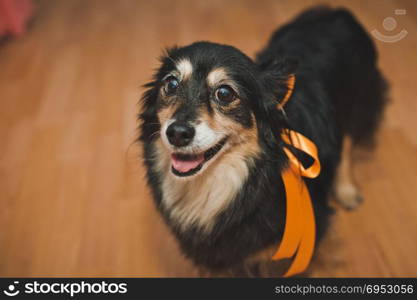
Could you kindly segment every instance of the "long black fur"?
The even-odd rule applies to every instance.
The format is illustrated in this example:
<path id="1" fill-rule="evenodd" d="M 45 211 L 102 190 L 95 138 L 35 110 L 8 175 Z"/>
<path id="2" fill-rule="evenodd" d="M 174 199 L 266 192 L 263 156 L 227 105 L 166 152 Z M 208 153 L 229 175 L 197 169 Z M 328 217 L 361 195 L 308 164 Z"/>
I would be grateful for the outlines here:
<path id="1" fill-rule="evenodd" d="M 340 158 L 342 138 L 349 135 L 357 145 L 371 144 L 380 120 L 385 102 L 386 85 L 377 67 L 377 57 L 374 45 L 365 31 L 350 13 L 343 9 L 334 9 L 319 7 L 303 13 L 294 20 L 276 31 L 265 48 L 259 53 L 254 62 L 234 47 L 205 42 L 198 42 L 186 47 L 172 49 L 162 59 L 162 65 L 144 95 L 141 117 L 141 140 L 143 145 L 148 180 L 157 206 L 180 243 L 183 253 L 196 264 L 212 271 L 220 271 L 228 269 L 238 269 L 247 257 L 267 247 L 278 243 L 282 237 L 285 221 L 285 194 L 280 174 L 287 163 L 283 150 L 283 143 L 279 136 L 284 127 L 291 128 L 310 138 L 318 146 L 322 169 L 320 176 L 312 180 L 306 180 L 313 202 L 316 219 L 318 241 L 322 237 L 328 225 L 329 216 L 332 212 L 328 200 Z M 215 66 L 225 66 L 233 72 L 233 78 L 245 89 L 244 106 L 255 114 L 262 153 L 251 168 L 249 177 L 230 206 L 218 216 L 213 230 L 208 235 L 203 233 L 199 227 L 195 226 L 183 231 L 169 218 L 169 214 L 161 204 L 160 174 L 156 173 L 152 167 L 155 162 L 152 158 L 154 141 L 159 138 L 160 125 L 156 114 L 158 109 L 158 91 L 162 78 L 172 66 L 174 61 L 184 56 L 210 70 Z M 286 80 L 289 74 L 296 74 L 295 89 L 289 102 L 285 107 L 287 118 L 275 108 L 286 92 Z"/>

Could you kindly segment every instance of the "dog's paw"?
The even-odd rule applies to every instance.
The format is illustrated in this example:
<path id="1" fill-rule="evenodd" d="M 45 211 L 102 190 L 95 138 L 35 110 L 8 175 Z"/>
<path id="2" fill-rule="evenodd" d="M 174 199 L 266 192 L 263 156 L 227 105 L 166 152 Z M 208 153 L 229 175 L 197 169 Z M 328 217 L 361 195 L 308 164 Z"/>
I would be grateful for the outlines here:
<path id="1" fill-rule="evenodd" d="M 346 209 L 351 210 L 356 208 L 363 202 L 363 198 L 356 187 L 354 185 L 350 184 L 340 184 L 342 185 L 338 185 L 335 189 L 335 195 L 336 201 Z"/>

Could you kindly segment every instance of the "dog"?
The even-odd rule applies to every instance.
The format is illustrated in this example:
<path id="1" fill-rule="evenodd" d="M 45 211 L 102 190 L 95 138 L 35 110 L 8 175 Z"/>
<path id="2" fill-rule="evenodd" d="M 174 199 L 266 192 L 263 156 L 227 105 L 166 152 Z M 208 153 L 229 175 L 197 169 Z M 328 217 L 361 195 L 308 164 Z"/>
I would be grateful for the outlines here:
<path id="1" fill-rule="evenodd" d="M 332 197 L 351 210 L 361 202 L 361 197 L 352 179 L 350 155 L 355 147 L 369 148 L 373 145 L 387 99 L 388 86 L 377 66 L 377 55 L 374 44 L 364 29 L 350 12 L 342 8 L 316 7 L 302 13 L 292 21 L 274 32 L 267 45 L 253 60 L 234 47 L 205 41 L 168 49 L 161 59 L 161 64 L 150 83 L 146 84 L 140 115 L 140 135 L 148 181 L 156 206 L 179 243 L 182 252 L 205 274 L 222 274 L 228 276 L 262 276 L 260 266 L 267 266 L 272 276 L 280 276 L 272 271 L 288 266 L 288 262 L 272 262 L 271 257 L 283 237 L 286 214 L 285 190 L 281 174 L 288 164 L 281 133 L 286 129 L 295 130 L 312 140 L 317 147 L 321 164 L 321 173 L 316 179 L 304 179 L 311 197 L 316 221 L 316 246 L 325 234 L 333 209 L 329 202 Z M 293 153 L 306 165 L 312 160 L 293 148 Z M 292 91 L 287 82 L 291 75 L 297 78 Z M 277 106 L 291 92 L 289 101 L 278 110 Z"/>

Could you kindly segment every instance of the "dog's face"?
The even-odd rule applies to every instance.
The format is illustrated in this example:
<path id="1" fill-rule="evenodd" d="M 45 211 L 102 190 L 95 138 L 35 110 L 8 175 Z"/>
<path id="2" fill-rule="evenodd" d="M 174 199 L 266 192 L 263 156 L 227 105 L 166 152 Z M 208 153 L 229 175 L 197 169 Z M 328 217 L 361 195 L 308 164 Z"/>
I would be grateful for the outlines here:
<path id="1" fill-rule="evenodd" d="M 239 51 L 232 47 L 208 43 L 198 43 L 183 48 L 170 50 L 162 60 L 162 65 L 157 74 L 148 95 L 152 95 L 153 102 L 144 104 L 151 106 L 157 117 L 156 121 L 159 131 L 155 126 L 152 134 L 160 140 L 160 154 L 169 160 L 169 172 L 178 179 L 190 179 L 203 173 L 213 164 L 220 163 L 224 154 L 231 153 L 243 160 L 256 156 L 259 152 L 258 126 L 256 117 L 259 105 L 261 89 L 255 64 L 247 57 Z"/>
<path id="2" fill-rule="evenodd" d="M 141 126 L 141 136 L 148 179 L 159 207 L 164 211 L 164 215 L 179 228 L 184 230 L 190 226 L 197 226 L 207 232 L 214 226 L 216 218 L 238 195 L 257 162 L 262 155 L 269 153 L 279 153 L 276 133 L 280 133 L 281 120 L 276 112 L 277 99 L 281 99 L 287 90 L 285 68 L 273 62 L 264 63 L 272 68 L 268 69 L 255 63 L 241 52 L 233 47 L 205 42 L 199 42 L 186 47 L 170 49 L 161 60 L 162 64 L 154 76 L 154 80 L 146 85 L 147 89 L 142 99 Z M 274 163 L 281 160 L 274 155 Z"/>

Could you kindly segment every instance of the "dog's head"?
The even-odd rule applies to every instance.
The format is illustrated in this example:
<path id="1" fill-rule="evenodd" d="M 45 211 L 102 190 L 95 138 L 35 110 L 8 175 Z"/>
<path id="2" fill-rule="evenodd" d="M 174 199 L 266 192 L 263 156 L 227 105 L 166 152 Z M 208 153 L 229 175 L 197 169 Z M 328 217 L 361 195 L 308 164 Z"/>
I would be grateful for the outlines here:
<path id="1" fill-rule="evenodd" d="M 186 47 L 170 49 L 161 59 L 162 65 L 155 75 L 154 80 L 147 85 L 148 89 L 143 98 L 142 129 L 142 139 L 145 143 L 158 142 L 169 167 L 169 172 L 178 179 L 190 179 L 203 173 L 215 163 L 228 163 L 222 160 L 226 153 L 243 160 L 249 161 L 260 154 L 264 145 L 274 137 L 271 127 L 271 109 L 275 109 L 276 101 L 286 92 L 285 78 L 287 71 L 276 65 L 273 69 L 264 70 L 241 52 L 234 47 L 204 42 L 199 42 Z"/>

